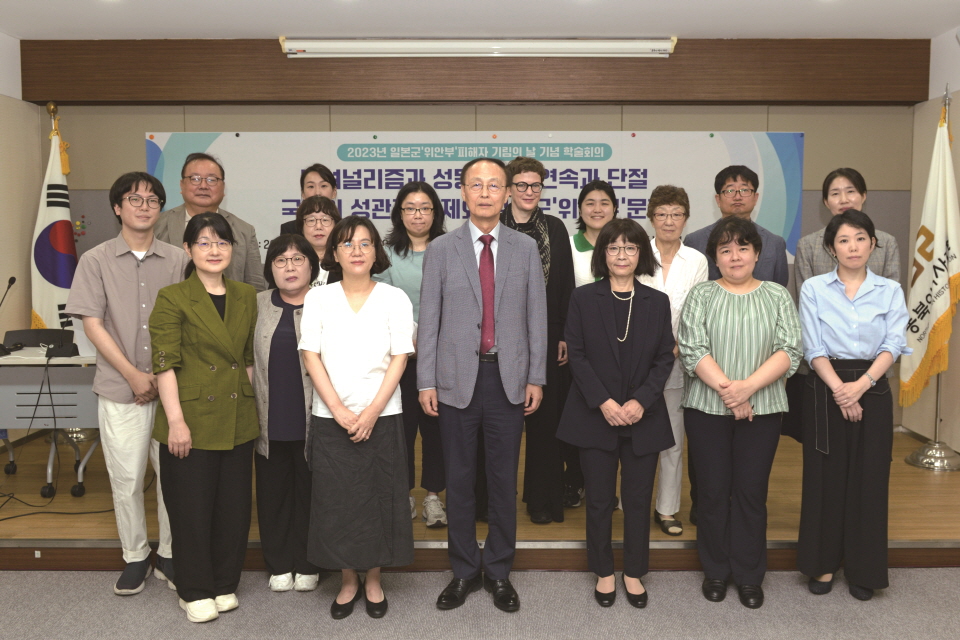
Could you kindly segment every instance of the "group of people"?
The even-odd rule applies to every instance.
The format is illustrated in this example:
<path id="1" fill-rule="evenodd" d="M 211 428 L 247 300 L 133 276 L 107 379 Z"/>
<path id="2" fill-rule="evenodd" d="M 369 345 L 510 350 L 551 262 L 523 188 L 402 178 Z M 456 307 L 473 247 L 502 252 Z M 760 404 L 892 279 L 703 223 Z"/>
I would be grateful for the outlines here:
<path id="1" fill-rule="evenodd" d="M 121 234 L 83 254 L 65 311 L 80 318 L 98 353 L 99 422 L 126 567 L 113 589 L 120 596 L 141 592 L 151 571 L 175 590 L 189 621 L 205 623 L 234 608 L 250 527 L 254 466 L 260 536 L 272 591 L 315 590 L 321 570 L 341 570 L 341 587 L 330 608 L 333 619 L 348 617 L 362 598 L 372 618 L 388 612 L 380 569 L 412 563 L 416 437 L 421 434 L 422 519 L 428 527 L 446 527 L 453 578 L 436 600 L 438 609 L 455 609 L 483 586 L 501 611 L 518 611 L 521 601 L 509 578 L 516 547 L 518 471 L 523 431 L 527 431 L 523 500 L 532 523 L 548 524 L 585 501 L 588 562 L 597 579 L 593 597 L 606 608 L 616 601 L 611 515 L 620 504 L 624 515 L 623 587 L 632 606 L 646 607 L 651 505 L 659 462 L 659 487 L 652 518 L 668 536 L 684 533 L 679 517 L 684 436 L 705 598 L 720 602 L 732 580 L 745 607 L 761 607 L 766 566 L 766 498 L 769 476 L 785 417 L 801 415 L 804 469 L 798 563 L 813 593 L 827 593 L 841 564 L 854 597 L 865 600 L 887 585 L 886 506 L 892 436 L 892 398 L 884 373 L 906 348 L 906 313 L 896 243 L 860 211 L 867 191 L 859 172 L 839 168 L 824 181 L 823 202 L 835 215 L 826 228 L 798 244 L 799 313 L 788 291 L 785 241 L 751 221 L 760 179 L 744 165 L 725 168 L 714 181 L 720 221 L 685 236 L 691 205 L 684 189 L 666 184 L 653 190 L 647 207 L 653 238 L 636 221 L 618 217 L 619 199 L 610 183 L 591 181 L 580 191 L 578 232 L 569 238 L 561 221 L 538 208 L 547 170 L 533 158 L 471 160 L 459 175 L 469 221 L 445 234 L 443 204 L 430 184 L 412 181 L 397 193 L 385 240 L 367 218 L 339 214 L 335 175 L 320 163 L 303 170 L 298 213 L 268 245 L 263 265 L 253 227 L 220 207 L 226 173 L 215 157 L 195 152 L 183 164 L 180 185 L 185 204 L 164 212 L 165 192 L 158 179 L 137 171 L 119 177 L 109 195 Z M 147 458 L 156 470 L 160 536 L 155 569 L 151 562 L 142 494 Z M 477 519 L 490 523 L 482 551 L 475 534 Z M 805 358 L 810 372 L 791 377 Z"/>

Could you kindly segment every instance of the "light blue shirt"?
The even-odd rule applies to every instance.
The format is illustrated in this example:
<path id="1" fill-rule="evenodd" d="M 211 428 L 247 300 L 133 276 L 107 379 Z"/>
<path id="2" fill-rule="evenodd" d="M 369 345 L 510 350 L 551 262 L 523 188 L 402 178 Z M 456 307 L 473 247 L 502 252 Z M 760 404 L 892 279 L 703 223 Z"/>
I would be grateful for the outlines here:
<path id="1" fill-rule="evenodd" d="M 836 268 L 829 273 L 813 277 L 803 283 L 800 294 L 800 314 L 804 354 L 808 363 L 818 357 L 873 360 L 883 351 L 889 352 L 895 360 L 902 354 L 910 355 L 913 349 L 906 346 L 906 330 L 908 315 L 904 295 L 899 283 L 876 275 L 868 267 L 866 278 L 851 301 L 846 295 L 844 283 L 839 279 Z"/>
<path id="2" fill-rule="evenodd" d="M 468 221 L 469 228 L 477 262 L 479 268 L 481 252 L 483 248 L 483 244 L 480 240 L 481 236 L 485 234 L 475 226 L 472 221 Z M 494 262 L 494 267 L 496 270 L 496 261 L 499 241 L 498 238 L 501 226 L 499 222 L 490 233 L 494 239 L 490 244 Z"/>

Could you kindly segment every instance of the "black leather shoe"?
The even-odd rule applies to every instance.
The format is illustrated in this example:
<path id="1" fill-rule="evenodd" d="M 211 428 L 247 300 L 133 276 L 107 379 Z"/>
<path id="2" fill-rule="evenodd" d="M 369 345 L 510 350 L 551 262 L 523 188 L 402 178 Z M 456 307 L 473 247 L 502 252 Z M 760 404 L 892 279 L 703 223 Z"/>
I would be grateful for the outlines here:
<path id="1" fill-rule="evenodd" d="M 614 591 L 606 593 L 601 592 L 595 588 L 594 595 L 596 602 L 602 607 L 611 607 L 615 602 L 617 594 L 616 590 L 616 586 L 614 583 Z"/>
<path id="2" fill-rule="evenodd" d="M 763 604 L 764 600 L 764 594 L 761 585 L 738 585 L 739 598 L 741 603 L 747 608 L 756 609 L 760 608 Z"/>
<path id="3" fill-rule="evenodd" d="M 534 511 L 529 514 L 531 522 L 535 524 L 548 524 L 553 522 L 553 518 L 549 511 L 544 510 L 542 511 Z"/>
<path id="4" fill-rule="evenodd" d="M 387 611 L 388 607 L 387 599 L 384 594 L 383 600 L 375 603 L 370 601 L 369 599 L 366 599 L 366 613 L 372 618 L 380 618 L 384 617 Z"/>
<path id="5" fill-rule="evenodd" d="M 489 514 L 487 509 L 480 510 L 476 510 L 475 521 L 480 522 L 489 522 Z"/>
<path id="6" fill-rule="evenodd" d="M 515 612 L 519 610 L 520 606 L 519 596 L 509 579 L 498 580 L 494 580 L 484 576 L 483 581 L 484 588 L 493 595 L 494 605 L 499 609 L 506 612 Z"/>
<path id="7" fill-rule="evenodd" d="M 702 584 L 702 593 L 707 600 L 714 602 L 720 602 L 725 599 L 727 591 L 727 585 L 725 580 L 713 579 L 705 579 Z"/>
<path id="8" fill-rule="evenodd" d="M 355 604 L 364 594 L 364 586 L 362 580 L 358 586 L 356 594 L 349 602 L 342 604 L 337 603 L 336 598 L 334 600 L 331 605 L 331 616 L 335 619 L 342 619 L 348 617 L 353 612 Z"/>
<path id="9" fill-rule="evenodd" d="M 631 594 L 627 588 L 624 574 L 622 574 L 622 580 L 627 600 L 631 605 L 637 608 L 645 608 L 648 602 L 648 593 L 646 590 L 641 594 Z"/>
<path id="10" fill-rule="evenodd" d="M 820 581 L 811 576 L 808 583 L 808 589 L 812 594 L 819 595 L 825 595 L 831 592 L 833 584 L 833 577 L 828 581 Z"/>
<path id="11" fill-rule="evenodd" d="M 848 586 L 850 594 L 857 599 L 863 601 L 868 601 L 874 596 L 874 590 L 850 583 Z"/>
<path id="12" fill-rule="evenodd" d="M 479 590 L 483 582 L 482 575 L 480 574 L 470 579 L 463 579 L 453 578 L 447 586 L 441 593 L 437 601 L 437 608 L 443 610 L 449 610 L 454 609 L 463 605 L 468 595 L 473 592 Z"/>

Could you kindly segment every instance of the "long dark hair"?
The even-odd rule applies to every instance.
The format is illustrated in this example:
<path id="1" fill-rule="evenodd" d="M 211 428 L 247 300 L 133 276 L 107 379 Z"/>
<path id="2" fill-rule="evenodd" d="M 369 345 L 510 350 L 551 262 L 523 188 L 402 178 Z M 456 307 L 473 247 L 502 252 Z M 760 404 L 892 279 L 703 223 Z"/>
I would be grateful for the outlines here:
<path id="1" fill-rule="evenodd" d="M 206 229 L 210 229 L 215 235 L 233 245 L 237 244 L 232 228 L 221 214 L 212 212 L 205 212 L 192 217 L 186 226 L 183 237 L 183 243 L 189 246 L 195 245 L 202 232 Z M 189 278 L 196 268 L 192 258 L 186 266 L 184 273 L 184 279 Z"/>
<path id="2" fill-rule="evenodd" d="M 413 193 L 424 193 L 430 200 L 434 209 L 433 214 L 433 221 L 429 230 L 428 242 L 445 233 L 444 223 L 445 216 L 442 202 L 435 190 L 430 184 L 420 181 L 413 181 L 403 186 L 398 192 L 391 212 L 392 228 L 385 239 L 384 244 L 392 249 L 395 254 L 402 257 L 406 257 L 410 249 L 411 242 L 403 221 L 402 205 L 407 196 Z"/>

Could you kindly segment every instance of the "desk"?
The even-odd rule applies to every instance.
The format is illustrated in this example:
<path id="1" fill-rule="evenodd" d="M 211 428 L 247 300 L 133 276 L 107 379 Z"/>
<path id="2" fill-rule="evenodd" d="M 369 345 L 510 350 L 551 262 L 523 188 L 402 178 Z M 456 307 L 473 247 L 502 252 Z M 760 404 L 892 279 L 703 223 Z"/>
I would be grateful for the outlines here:
<path id="1" fill-rule="evenodd" d="M 8 356 L 0 357 L 0 405 L 3 409 L 1 421 L 4 428 L 35 429 L 51 428 L 55 430 L 48 459 L 46 484 L 40 491 L 42 497 L 53 497 L 56 490 L 53 484 L 53 465 L 57 451 L 56 430 L 71 428 L 98 429 L 97 396 L 92 391 L 96 357 L 90 356 L 46 359 L 43 347 L 27 347 Z M 67 441 L 74 448 L 77 483 L 70 491 L 76 497 L 84 495 L 83 476 L 87 463 L 99 444 L 99 435 L 93 442 L 82 460 L 77 442 Z M 2 439 L 7 447 L 10 461 L 3 470 L 8 474 L 17 473 L 13 448 L 8 439 Z M 49 388 L 44 384 L 43 392 L 39 394 L 46 366 L 50 384 Z"/>

